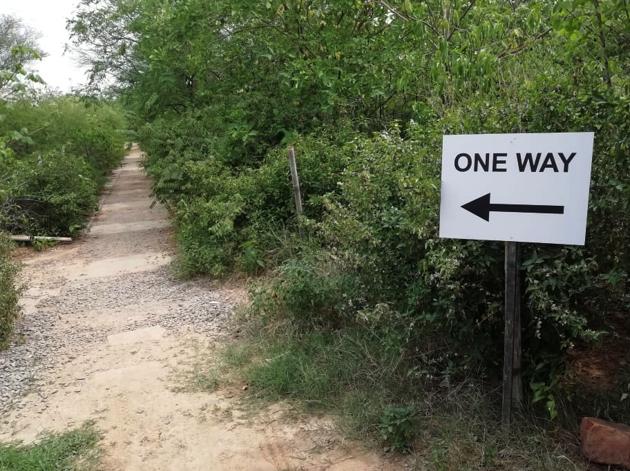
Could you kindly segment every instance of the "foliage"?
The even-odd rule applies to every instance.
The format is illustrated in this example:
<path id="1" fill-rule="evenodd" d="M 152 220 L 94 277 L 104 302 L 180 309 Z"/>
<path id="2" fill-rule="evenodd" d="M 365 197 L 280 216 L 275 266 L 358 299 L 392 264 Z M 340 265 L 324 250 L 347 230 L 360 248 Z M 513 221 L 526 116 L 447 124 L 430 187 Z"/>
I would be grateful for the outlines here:
<path id="1" fill-rule="evenodd" d="M 179 229 L 178 235 L 182 252 L 181 267 L 188 273 L 206 272 L 218 275 L 235 266 L 254 273 L 267 267 L 270 260 L 282 258 L 281 254 L 271 251 L 278 246 L 278 237 L 296 225 L 291 221 L 294 212 L 288 175 L 286 151 L 281 148 L 268 153 L 263 164 L 257 168 L 248 168 L 238 173 L 217 158 L 204 158 L 183 144 L 164 156 L 149 153 L 147 165 L 149 174 L 155 177 L 155 190 L 159 198 L 173 209 Z M 305 138 L 295 144 L 300 157 L 300 173 L 304 181 L 302 188 L 305 200 L 305 215 L 314 218 L 319 217 L 323 211 L 322 194 L 336 190 L 336 177 L 344 164 L 327 136 Z"/>
<path id="2" fill-rule="evenodd" d="M 29 83 L 42 83 L 41 77 L 28 70 L 28 64 L 43 57 L 43 53 L 37 45 L 35 33 L 27 27 L 17 18 L 6 15 L 0 15 L 0 100 L 7 99 L 16 95 L 23 91 Z"/>
<path id="3" fill-rule="evenodd" d="M 407 406 L 390 406 L 385 410 L 381 419 L 380 429 L 381 435 L 386 442 L 390 444 L 395 451 L 406 451 L 410 445 L 415 431 L 413 422 L 414 408 Z"/>
<path id="4" fill-rule="evenodd" d="M 87 104 L 73 98 L 60 97 L 56 98 L 43 98 L 35 102 L 20 100 L 0 105 L 0 138 L 5 150 L 0 157 L 4 166 L 0 169 L 0 227 L 13 233 L 22 232 L 38 235 L 71 235 L 78 232 L 96 206 L 98 190 L 105 180 L 105 176 L 118 164 L 124 151 L 124 121 L 119 110 L 113 106 L 105 104 Z"/>
<path id="5" fill-rule="evenodd" d="M 57 471 L 88 470 L 97 469 L 98 455 L 97 445 L 100 440 L 100 433 L 89 423 L 78 429 L 63 434 L 49 435 L 33 445 L 7 444 L 0 444 L 0 471 Z"/>
<path id="6" fill-rule="evenodd" d="M 0 232 L 0 350 L 8 339 L 13 329 L 13 325 L 19 311 L 18 306 L 18 291 L 15 284 L 17 272 L 17 266 L 10 257 L 12 245 L 8 239 Z"/>
<path id="7" fill-rule="evenodd" d="M 35 101 L 20 100 L 8 103 L 0 110 L 3 117 L 0 123 L 0 135 L 5 136 L 6 142 L 18 157 L 52 151 L 57 151 L 82 157 L 91 165 L 100 178 L 118 164 L 124 152 L 123 148 L 125 141 L 125 120 L 121 109 L 114 104 L 103 102 L 88 102 L 72 97 L 43 97 Z"/>
<path id="8" fill-rule="evenodd" d="M 10 195 L 1 214 L 2 226 L 15 234 L 26 229 L 31 233 L 55 235 L 74 234 L 81 228 L 91 213 L 96 209 L 97 199 L 97 188 L 94 171 L 83 158 L 58 153 L 51 153 L 18 160 L 12 171 L 8 183 Z"/>

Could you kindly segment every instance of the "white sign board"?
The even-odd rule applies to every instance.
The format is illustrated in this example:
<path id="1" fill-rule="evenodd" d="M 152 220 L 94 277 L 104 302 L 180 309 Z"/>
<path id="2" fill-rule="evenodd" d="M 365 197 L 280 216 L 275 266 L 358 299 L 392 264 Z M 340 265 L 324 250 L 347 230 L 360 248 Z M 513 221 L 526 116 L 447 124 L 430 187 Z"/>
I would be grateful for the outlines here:
<path id="1" fill-rule="evenodd" d="M 585 237 L 594 133 L 580 133 L 448 135 L 443 137 L 440 225 L 440 237 L 448 238 L 584 245 Z"/>

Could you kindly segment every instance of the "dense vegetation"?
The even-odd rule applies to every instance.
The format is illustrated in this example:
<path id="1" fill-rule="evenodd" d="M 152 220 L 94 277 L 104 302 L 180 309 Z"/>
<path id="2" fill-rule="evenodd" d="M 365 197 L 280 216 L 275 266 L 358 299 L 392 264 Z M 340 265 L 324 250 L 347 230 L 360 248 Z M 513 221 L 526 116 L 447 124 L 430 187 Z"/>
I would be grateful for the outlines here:
<path id="1" fill-rule="evenodd" d="M 88 217 L 96 208 L 98 193 L 105 181 L 105 177 L 119 162 L 123 155 L 126 135 L 124 115 L 116 105 L 94 100 L 82 100 L 76 97 L 50 95 L 33 86 L 42 82 L 37 75 L 29 71 L 29 62 L 41 57 L 32 33 L 18 19 L 0 15 L 0 345 L 7 340 L 16 316 L 15 264 L 11 262 L 9 246 L 3 233 L 52 236 L 76 234 L 85 224 Z"/>
<path id="2" fill-rule="evenodd" d="M 445 133 L 595 131 L 596 138 L 586 247 L 531 245 L 523 246 L 525 375 L 532 401 L 544 405 L 553 418 L 558 410 L 597 413 L 614 418 L 629 417 L 630 400 L 618 393 L 630 380 L 621 365 L 628 350 L 628 274 L 630 270 L 630 12 L 625 0 L 497 1 L 451 0 L 316 0 L 220 1 L 84 0 L 71 26 L 76 41 L 92 54 L 93 87 L 116 79 L 116 91 L 135 112 L 148 171 L 155 179 L 155 193 L 175 214 L 184 272 L 223 275 L 235 270 L 272 275 L 254 293 L 251 317 L 270 335 L 286 339 L 285 354 L 274 356 L 289 379 L 289 390 L 259 376 L 258 385 L 300 398 L 309 395 L 306 363 L 316 367 L 318 351 L 356 364 L 334 380 L 348 389 L 360 383 L 368 390 L 376 384 L 389 403 L 412 403 L 417 391 L 450 384 L 472 375 L 492 380 L 501 369 L 503 245 L 496 243 L 438 239 L 439 170 L 441 138 Z M 602 408 L 584 398 L 585 385 L 571 376 L 571 358 L 603 341 L 619 350 L 609 368 L 611 400 Z M 305 200 L 305 215 L 300 221 L 294 217 L 286 156 L 287 145 L 295 145 Z M 359 379 L 364 371 L 387 371 L 388 384 L 377 374 L 365 383 Z"/>
<path id="3" fill-rule="evenodd" d="M 43 97 L 34 101 L 22 99 L 0 104 L 0 230 L 15 233 L 26 233 L 30 235 L 73 235 L 81 229 L 96 206 L 99 189 L 105 181 L 105 176 L 119 163 L 124 151 L 124 120 L 120 111 L 115 106 L 99 103 L 85 103 L 74 97 Z"/>

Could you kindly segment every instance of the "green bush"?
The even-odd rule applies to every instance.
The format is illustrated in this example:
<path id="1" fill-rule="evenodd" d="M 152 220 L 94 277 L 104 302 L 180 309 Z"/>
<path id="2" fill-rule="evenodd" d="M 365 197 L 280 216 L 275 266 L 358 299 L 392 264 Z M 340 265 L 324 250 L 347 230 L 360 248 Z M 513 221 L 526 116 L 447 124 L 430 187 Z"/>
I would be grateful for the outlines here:
<path id="1" fill-rule="evenodd" d="M 98 195 L 94 169 L 83 158 L 59 153 L 52 153 L 44 155 L 32 156 L 18 161 L 12 170 L 8 185 L 8 197 L 4 204 L 4 210 L 0 212 L 0 224 L 12 232 L 24 232 L 35 235 L 72 235 L 81 229 L 89 216 L 96 208 Z"/>
<path id="2" fill-rule="evenodd" d="M 0 228 L 10 232 L 38 235 L 73 235 L 81 229 L 96 206 L 98 192 L 107 175 L 120 161 L 124 153 L 124 117 L 118 108 L 104 103 L 85 103 L 70 97 L 57 97 L 38 100 L 32 102 L 23 100 L 0 104 L 0 159 L 2 163 L 0 170 Z"/>
<path id="3" fill-rule="evenodd" d="M 356 274 L 346 271 L 323 253 L 319 253 L 297 260 L 289 260 L 278 269 L 278 273 L 269 284 L 264 284 L 254 291 L 253 299 L 255 312 L 271 319 L 279 317 L 288 318 L 301 328 L 311 329 L 315 327 L 338 327 L 352 323 L 354 312 L 360 307 L 359 298 L 364 294 L 365 286 L 361 286 Z"/>
<path id="4" fill-rule="evenodd" d="M 18 157 L 52 151 L 56 151 L 84 157 L 100 175 L 108 172 L 117 165 L 124 154 L 125 131 L 125 119 L 123 113 L 115 106 L 104 103 L 88 103 L 72 97 L 51 97 L 33 101 L 23 100 L 0 104 L 0 136 L 4 136 L 8 145 Z"/>
<path id="5" fill-rule="evenodd" d="M 519 120 L 507 121 L 484 101 L 472 96 L 439 120 L 428 112 L 423 119 L 402 128 L 395 124 L 379 134 L 367 135 L 341 130 L 322 129 L 317 135 L 300 136 L 295 142 L 305 202 L 303 236 L 298 238 L 284 145 L 270 149 L 256 166 L 235 165 L 221 156 L 224 147 L 219 138 L 202 138 L 203 130 L 188 121 L 158 121 L 158 126 L 167 126 L 172 144 L 144 129 L 149 148 L 159 143 L 146 165 L 156 179 L 155 192 L 176 211 L 182 263 L 188 273 L 204 272 L 220 275 L 237 268 L 252 273 L 280 265 L 273 280 L 255 294 L 253 311 L 268 318 L 282 317 L 307 330 L 315 328 L 337 329 L 367 322 L 378 331 L 394 332 L 398 347 L 408 352 L 423 351 L 428 344 L 452 353 L 428 359 L 430 374 L 449 375 L 482 366 L 489 371 L 500 372 L 503 319 L 503 245 L 497 243 L 438 239 L 439 174 L 441 137 L 444 132 L 465 132 L 469 129 L 490 132 L 529 130 L 544 132 L 555 119 L 554 129 L 600 129 L 593 169 L 593 179 L 587 247 L 575 248 L 523 244 L 526 379 L 533 384 L 557 384 L 568 350 L 589 343 L 615 328 L 611 321 L 613 313 L 627 306 L 628 240 L 628 186 L 618 177 L 629 174 L 625 97 L 605 93 L 598 101 L 569 99 L 572 90 L 556 83 L 549 92 L 562 107 L 550 114 L 549 95 L 510 100 L 501 105 Z M 191 142 L 207 150 L 205 155 L 186 143 L 188 131 L 198 136 Z M 177 128 L 185 122 L 193 126 L 178 138 Z M 544 77 L 535 86 L 551 86 Z"/>
<path id="6" fill-rule="evenodd" d="M 278 254 L 278 248 L 284 234 L 297 227 L 285 147 L 268 153 L 261 165 L 255 168 L 235 169 L 222 161 L 210 152 L 206 156 L 188 148 L 181 153 L 174 150 L 165 156 L 148 156 L 147 170 L 155 179 L 155 191 L 160 199 L 173 208 L 176 218 L 181 251 L 180 261 L 184 272 L 222 274 L 236 267 L 252 272 L 259 271 L 282 260 L 283 256 Z M 295 144 L 302 187 L 305 216 L 316 220 L 323 214 L 323 195 L 337 190 L 337 177 L 345 165 L 344 155 L 340 155 L 329 134 L 298 139 Z"/>
<path id="7" fill-rule="evenodd" d="M 6 344 L 13 329 L 13 326 L 19 312 L 18 305 L 18 291 L 16 287 L 17 265 L 11 260 L 11 253 L 12 245 L 9 240 L 0 232 L 0 348 Z"/>

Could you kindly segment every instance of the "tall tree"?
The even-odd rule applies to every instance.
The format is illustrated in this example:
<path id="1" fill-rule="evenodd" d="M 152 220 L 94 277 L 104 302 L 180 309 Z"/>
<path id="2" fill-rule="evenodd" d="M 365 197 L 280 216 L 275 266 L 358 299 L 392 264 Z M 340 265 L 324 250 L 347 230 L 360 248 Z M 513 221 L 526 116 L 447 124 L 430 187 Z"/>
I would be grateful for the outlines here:
<path id="1" fill-rule="evenodd" d="M 29 28 L 19 19 L 8 15 L 0 15 L 0 99 L 8 99 L 26 87 L 29 82 L 41 82 L 41 78 L 36 74 L 28 70 L 28 64 L 43 57 L 42 53 L 37 44 L 37 34 Z"/>

